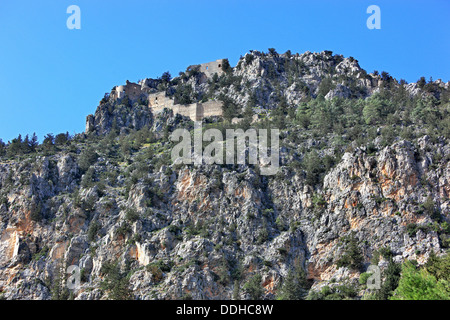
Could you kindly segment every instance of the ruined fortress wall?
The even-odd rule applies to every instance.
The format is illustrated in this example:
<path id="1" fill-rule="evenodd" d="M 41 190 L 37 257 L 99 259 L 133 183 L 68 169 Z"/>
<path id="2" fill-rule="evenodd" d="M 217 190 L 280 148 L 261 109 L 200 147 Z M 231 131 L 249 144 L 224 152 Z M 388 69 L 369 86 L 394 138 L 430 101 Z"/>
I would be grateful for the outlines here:
<path id="1" fill-rule="evenodd" d="M 124 86 L 120 85 L 122 86 L 117 86 L 111 91 L 110 96 L 111 98 L 115 99 L 119 99 L 123 97 L 124 93 Z"/>
<path id="2" fill-rule="evenodd" d="M 135 83 L 132 83 L 128 81 L 124 87 L 124 91 L 127 96 L 133 99 L 133 98 L 137 98 L 141 95 L 142 91 L 141 90 L 141 86 Z"/>
<path id="3" fill-rule="evenodd" d="M 156 113 L 161 112 L 165 108 L 171 109 L 175 114 L 179 114 L 183 116 L 189 117 L 192 121 L 199 121 L 205 117 L 214 116 L 222 116 L 222 107 L 223 103 L 220 101 L 208 101 L 204 103 L 195 103 L 187 105 L 175 104 L 173 99 L 166 97 L 164 92 L 157 92 L 159 93 L 149 94 L 148 97 L 148 106 Z"/>
<path id="4" fill-rule="evenodd" d="M 212 62 L 206 63 L 200 65 L 200 72 L 201 72 L 205 73 L 207 77 L 212 77 L 216 72 L 219 76 L 222 74 L 223 74 L 222 66 L 223 62 L 223 58 Z"/>
<path id="5" fill-rule="evenodd" d="M 165 108 L 171 109 L 176 114 L 188 117 L 194 121 L 201 121 L 204 117 L 217 116 L 221 116 L 223 113 L 222 109 L 223 103 L 220 101 L 209 101 L 202 103 L 196 103 L 185 105 L 175 104 L 173 99 L 166 97 L 165 92 L 160 92 L 148 94 L 148 87 L 145 80 L 138 84 L 127 81 L 125 86 L 117 86 L 114 94 L 116 98 L 122 98 L 125 94 L 132 99 L 136 99 L 145 93 L 148 100 L 148 107 L 152 109 L 152 112 L 156 113 L 160 112 Z M 205 73 L 207 76 L 211 76 L 216 73 L 221 74 L 223 73 L 222 69 L 223 59 L 218 60 L 200 65 L 200 71 Z"/>
<path id="6" fill-rule="evenodd" d="M 163 110 L 165 108 L 172 108 L 174 104 L 174 100 L 170 98 L 165 96 L 165 92 L 157 92 L 159 93 L 149 94 L 148 97 L 148 106 L 154 110 L 155 112 L 159 112 Z"/>
<path id="7" fill-rule="evenodd" d="M 201 121 L 203 118 L 211 116 L 222 116 L 222 102 L 218 101 L 210 101 L 205 103 L 195 103 L 188 105 L 175 105 L 172 109 L 176 113 L 186 116 L 190 117 L 191 120 L 196 121 Z"/>
<path id="8" fill-rule="evenodd" d="M 173 104 L 173 100 L 169 98 L 165 97 L 164 93 L 157 93 L 148 95 L 149 89 L 152 88 L 156 88 L 158 81 L 151 79 L 144 79 L 138 83 L 133 83 L 127 80 L 125 85 L 116 86 L 111 92 L 110 97 L 114 99 L 121 99 L 126 95 L 132 100 L 136 100 L 144 96 L 148 97 L 151 102 L 149 100 L 149 106 L 157 110 L 165 108 L 163 107 L 170 108 Z M 200 72 L 202 72 L 208 77 L 212 77 L 216 72 L 219 76 L 223 74 L 222 66 L 225 59 L 220 59 L 209 63 L 200 64 Z M 218 111 L 212 111 L 213 113 Z"/>
<path id="9" fill-rule="evenodd" d="M 201 104 L 202 112 L 201 110 L 202 116 L 202 117 L 217 116 L 222 116 L 223 112 L 223 102 L 219 101 L 208 101 L 206 102 Z"/>
<path id="10" fill-rule="evenodd" d="M 127 79 L 126 85 L 124 85 L 116 86 L 113 91 L 112 91 L 110 96 L 114 99 L 120 99 L 124 97 L 125 95 L 129 97 L 132 101 L 139 98 L 146 93 L 142 90 L 142 86 L 139 84 L 134 83 L 130 82 Z"/>
<path id="11" fill-rule="evenodd" d="M 169 97 L 165 97 L 165 92 L 157 92 L 159 93 L 149 94 L 148 97 L 148 105 L 152 110 L 152 111 L 156 113 L 161 112 L 165 108 L 171 109 L 175 114 L 179 114 L 190 118 L 194 120 L 196 117 L 196 104 L 184 105 L 174 104 L 174 100 Z"/>
<path id="12" fill-rule="evenodd" d="M 178 105 L 180 104 L 175 105 L 171 108 L 175 114 L 176 113 L 179 114 L 183 116 L 189 117 L 191 120 L 195 121 L 199 120 L 197 118 L 197 103 L 192 103 L 194 104 L 186 105 Z"/>
<path id="13" fill-rule="evenodd" d="M 176 114 L 188 117 L 194 121 L 201 121 L 204 117 L 217 116 L 222 116 L 223 112 L 222 109 L 223 103 L 220 101 L 209 101 L 202 103 L 195 103 L 187 105 L 174 104 L 174 100 L 169 97 L 166 97 L 165 92 L 159 92 L 147 95 L 140 85 L 128 82 L 125 86 L 117 86 L 112 93 L 113 98 L 122 98 L 126 95 L 133 100 L 137 99 L 145 94 L 148 99 L 148 107 L 152 109 L 152 112 L 156 113 L 160 112 L 165 108 L 171 109 Z"/>

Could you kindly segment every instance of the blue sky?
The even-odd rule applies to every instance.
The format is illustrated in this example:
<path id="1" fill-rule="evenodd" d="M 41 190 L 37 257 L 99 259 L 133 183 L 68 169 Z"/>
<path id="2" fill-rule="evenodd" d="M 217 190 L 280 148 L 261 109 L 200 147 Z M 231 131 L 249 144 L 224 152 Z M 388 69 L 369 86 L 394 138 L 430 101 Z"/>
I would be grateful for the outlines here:
<path id="1" fill-rule="evenodd" d="M 149 77 L 155 78 L 168 70 L 175 76 L 189 65 L 225 58 L 234 66 L 240 57 L 250 50 L 266 51 L 272 47 L 281 53 L 289 49 L 294 52 L 333 50 L 332 52 L 355 57 L 366 71 L 386 71 L 396 78 L 414 82 L 421 76 L 450 81 L 450 0 L 413 1 L 345 0 L 299 1 L 233 0 L 221 1 L 213 0 L 129 1 L 75 0 L 28 0 L 4 1 L 0 2 L 0 138 L 6 142 L 17 136 L 36 132 L 41 142 L 44 134 L 65 132 L 78 133 L 84 131 L 85 117 L 94 112 L 100 99 L 116 85 Z M 381 30 L 370 30 L 366 27 L 367 7 L 373 3 L 381 8 Z M 81 30 L 70 30 L 65 26 L 69 15 L 65 10 L 73 3 L 81 8 Z"/>

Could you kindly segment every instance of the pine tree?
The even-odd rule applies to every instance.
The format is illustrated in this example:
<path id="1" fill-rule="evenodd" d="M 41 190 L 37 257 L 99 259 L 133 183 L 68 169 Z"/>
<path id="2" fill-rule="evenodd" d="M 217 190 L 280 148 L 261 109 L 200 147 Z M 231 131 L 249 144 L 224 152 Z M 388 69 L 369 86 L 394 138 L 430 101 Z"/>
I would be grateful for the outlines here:
<path id="1" fill-rule="evenodd" d="M 57 135 L 56 136 L 54 141 L 56 145 L 62 145 L 66 144 L 69 140 L 70 139 L 70 135 L 67 131 L 66 133 L 61 133 Z"/>
<path id="2" fill-rule="evenodd" d="M 224 59 L 222 63 L 222 66 L 221 67 L 224 72 L 227 73 L 231 72 L 232 68 L 231 67 L 228 59 Z"/>
<path id="3" fill-rule="evenodd" d="M 0 157 L 5 155 L 6 151 L 6 146 L 4 142 L 0 139 Z"/>
<path id="4" fill-rule="evenodd" d="M 381 110 L 380 101 L 374 97 L 370 97 L 367 101 L 363 109 L 363 116 L 366 123 L 370 125 L 375 124 L 379 122 L 381 117 Z"/>
<path id="5" fill-rule="evenodd" d="M 245 282 L 244 288 L 245 292 L 251 296 L 249 297 L 253 300 L 259 300 L 264 292 L 264 290 L 262 286 L 262 277 L 260 274 L 256 274 L 250 278 L 246 284 Z"/>
<path id="6" fill-rule="evenodd" d="M 399 282 L 401 271 L 401 266 L 399 263 L 395 263 L 390 257 L 388 267 L 384 270 L 383 275 L 384 280 L 380 289 L 376 294 L 376 298 L 380 300 L 386 300 L 390 298 L 397 287 Z"/>
<path id="7" fill-rule="evenodd" d="M 28 133 L 27 135 L 26 135 L 21 147 L 22 151 L 22 153 L 24 153 L 25 154 L 30 152 L 30 141 Z"/>
<path id="8" fill-rule="evenodd" d="M 237 280 L 234 281 L 233 296 L 233 300 L 240 300 L 240 288 L 239 281 Z"/>
<path id="9" fill-rule="evenodd" d="M 93 148 L 89 146 L 81 152 L 78 161 L 79 166 L 82 171 L 85 172 L 88 170 L 91 165 L 95 163 L 98 157 L 98 155 Z"/>
<path id="10" fill-rule="evenodd" d="M 43 146 L 44 152 L 49 153 L 53 152 L 55 151 L 55 147 L 54 143 L 55 139 L 54 135 L 52 133 L 48 133 L 44 138 L 42 146 Z"/>
<path id="11" fill-rule="evenodd" d="M 161 77 L 161 79 L 164 83 L 168 83 L 170 82 L 172 78 L 170 73 L 171 72 L 167 71 L 163 73 Z"/>
<path id="12" fill-rule="evenodd" d="M 393 296 L 389 299 L 394 300 L 450 300 L 450 289 L 449 282 L 445 280 L 441 280 L 439 281 L 425 269 L 418 269 L 414 264 L 407 260 L 402 267 L 402 272 L 398 287 L 396 289 Z"/>
<path id="13" fill-rule="evenodd" d="M 313 150 L 306 155 L 303 161 L 303 166 L 306 172 L 306 176 L 305 183 L 311 186 L 313 186 L 319 182 L 320 181 L 320 177 L 324 170 L 321 158 L 320 158 L 315 150 Z"/>
<path id="14" fill-rule="evenodd" d="M 50 288 L 52 299 L 53 300 L 68 300 L 70 296 L 69 290 L 68 289 L 65 283 L 65 278 L 64 269 L 61 261 L 59 261 L 56 266 L 54 272 L 52 284 Z"/>
<path id="15" fill-rule="evenodd" d="M 299 300 L 303 299 L 306 294 L 307 283 L 306 278 L 306 274 L 302 267 L 298 263 L 294 268 L 289 270 L 288 274 L 285 279 L 279 294 L 277 298 L 280 300 Z"/>
<path id="16" fill-rule="evenodd" d="M 227 99 L 227 100 L 224 101 L 223 110 L 223 116 L 229 123 L 235 117 L 236 117 L 237 112 L 237 108 L 235 104 L 231 101 Z"/>
<path id="17" fill-rule="evenodd" d="M 23 143 L 21 134 L 19 134 L 18 137 L 11 140 L 8 145 L 7 152 L 7 156 L 10 157 L 17 155 L 22 153 L 22 143 Z"/>
<path id="18" fill-rule="evenodd" d="M 419 88 L 423 88 L 425 86 L 426 82 L 425 77 L 422 76 L 417 82 L 417 84 Z"/>
<path id="19" fill-rule="evenodd" d="M 133 298 L 133 294 L 131 289 L 129 287 L 129 280 L 126 273 L 122 273 L 120 270 L 120 267 L 117 261 L 115 262 L 108 262 L 103 265 L 101 271 L 105 276 L 105 280 L 100 284 L 100 288 L 108 292 L 108 297 L 113 300 L 129 300 Z"/>
<path id="20" fill-rule="evenodd" d="M 38 145 L 39 145 L 38 141 L 38 137 L 37 137 L 36 133 L 33 133 L 33 134 L 29 142 L 29 145 L 31 152 L 35 152 Z"/>

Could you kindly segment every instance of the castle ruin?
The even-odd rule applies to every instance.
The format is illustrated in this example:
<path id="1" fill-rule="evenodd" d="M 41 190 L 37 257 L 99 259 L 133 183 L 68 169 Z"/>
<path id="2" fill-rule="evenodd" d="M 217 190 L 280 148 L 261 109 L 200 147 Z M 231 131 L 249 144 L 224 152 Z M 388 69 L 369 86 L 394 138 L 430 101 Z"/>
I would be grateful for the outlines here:
<path id="1" fill-rule="evenodd" d="M 212 100 L 205 102 L 198 102 L 187 105 L 178 104 L 174 104 L 174 100 L 168 97 L 165 97 L 164 93 L 149 94 L 149 106 L 152 110 L 153 113 L 158 113 L 166 108 L 172 110 L 175 114 L 179 114 L 183 116 L 189 117 L 192 121 L 201 121 L 204 117 L 217 116 L 222 116 L 222 112 L 223 103 L 220 101 L 216 101 Z"/>
<path id="2" fill-rule="evenodd" d="M 126 96 L 135 100 L 146 96 L 145 88 L 140 84 L 133 83 L 127 80 L 125 85 L 116 86 L 112 91 L 110 95 L 111 98 L 116 99 L 120 99 Z"/>
<path id="3" fill-rule="evenodd" d="M 211 101 L 193 103 L 188 105 L 176 104 L 172 98 L 166 97 L 165 92 L 150 93 L 150 87 L 147 83 L 153 79 L 146 79 L 139 82 L 139 84 L 133 83 L 127 80 L 125 85 L 115 86 L 109 97 L 116 100 L 124 98 L 126 96 L 133 102 L 142 99 L 148 99 L 148 107 L 151 108 L 153 113 L 158 113 L 166 108 L 171 110 L 176 114 L 189 117 L 192 121 L 201 121 L 204 117 L 215 116 L 222 116 L 223 112 L 222 111 L 223 103 L 220 101 L 209 100 Z M 225 72 L 221 69 L 225 59 L 220 59 L 215 61 L 198 65 L 199 67 L 199 71 L 205 74 L 208 79 L 215 74 L 221 75 Z"/>
<path id="4" fill-rule="evenodd" d="M 223 68 L 222 69 L 225 59 L 220 59 L 215 61 L 207 63 L 201 64 L 200 65 L 200 72 L 204 73 L 208 78 L 212 77 L 216 72 L 218 75 L 219 76 L 223 74 L 224 73 Z"/>

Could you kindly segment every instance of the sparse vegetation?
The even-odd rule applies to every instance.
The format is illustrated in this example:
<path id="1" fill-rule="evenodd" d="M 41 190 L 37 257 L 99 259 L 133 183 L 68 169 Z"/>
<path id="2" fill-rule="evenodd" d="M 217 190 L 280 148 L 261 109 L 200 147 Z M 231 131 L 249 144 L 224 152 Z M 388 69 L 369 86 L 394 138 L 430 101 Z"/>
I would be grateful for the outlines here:
<path id="1" fill-rule="evenodd" d="M 154 112 L 144 94 L 127 93 L 118 98 L 115 91 L 104 96 L 94 117 L 88 118 L 87 133 L 72 135 L 68 133 L 46 134 L 40 144 L 36 135 L 20 135 L 6 143 L 0 140 L 0 214 L 6 229 L 3 236 L 21 272 L 9 282 L 18 293 L 38 290 L 42 286 L 33 286 L 17 291 L 16 282 L 29 287 L 27 276 L 40 268 L 49 274 L 49 279 L 32 282 L 47 287 L 53 299 L 68 299 L 74 296 L 60 285 L 66 280 L 64 272 L 51 274 L 55 257 L 70 258 L 73 263 L 83 264 L 83 294 L 104 299 L 162 298 L 173 297 L 188 299 L 207 297 L 296 300 L 301 299 L 358 299 L 361 291 L 366 290 L 364 299 L 448 299 L 448 257 L 431 256 L 423 267 L 411 262 L 399 264 L 406 254 L 418 260 L 426 258 L 431 249 L 423 244 L 424 239 L 433 239 L 433 249 L 450 248 L 450 228 L 446 209 L 449 205 L 441 178 L 450 159 L 447 144 L 450 135 L 449 90 L 421 78 L 417 85 L 423 90 L 417 95 L 386 72 L 369 74 L 363 70 L 340 70 L 335 67 L 345 59 L 328 51 L 310 56 L 302 56 L 288 51 L 283 54 L 270 47 L 267 53 L 249 52 L 233 69 L 225 59 L 216 75 L 208 76 L 200 71 L 200 66 L 192 66 L 174 78 L 166 71 L 157 79 L 147 79 L 148 91 L 181 104 L 223 101 L 223 115 L 202 118 L 203 130 L 216 129 L 225 137 L 228 129 L 280 129 L 280 167 L 276 175 L 261 174 L 267 163 L 196 165 L 172 164 L 171 153 L 175 143 L 170 136 L 177 128 L 186 128 L 194 138 L 193 121 L 168 109 Z M 331 270 L 358 275 L 350 280 L 341 278 L 324 281 L 311 289 L 309 279 L 318 279 L 314 265 L 305 264 L 312 257 Z M 369 274 L 365 268 L 369 262 L 383 268 L 380 290 L 367 289 Z M 203 293 L 173 288 L 184 280 L 195 281 Z M 376 90 L 362 86 L 365 80 L 381 85 Z M 313 250 L 308 247 L 312 238 L 319 245 Z M 246 74 L 246 68 L 255 72 L 256 76 Z M 224 156 L 231 146 L 224 143 Z M 268 275 L 275 275 L 272 288 Z M 352 57 L 340 66 L 356 61 Z M 98 263 L 103 264 L 98 279 Z"/>

